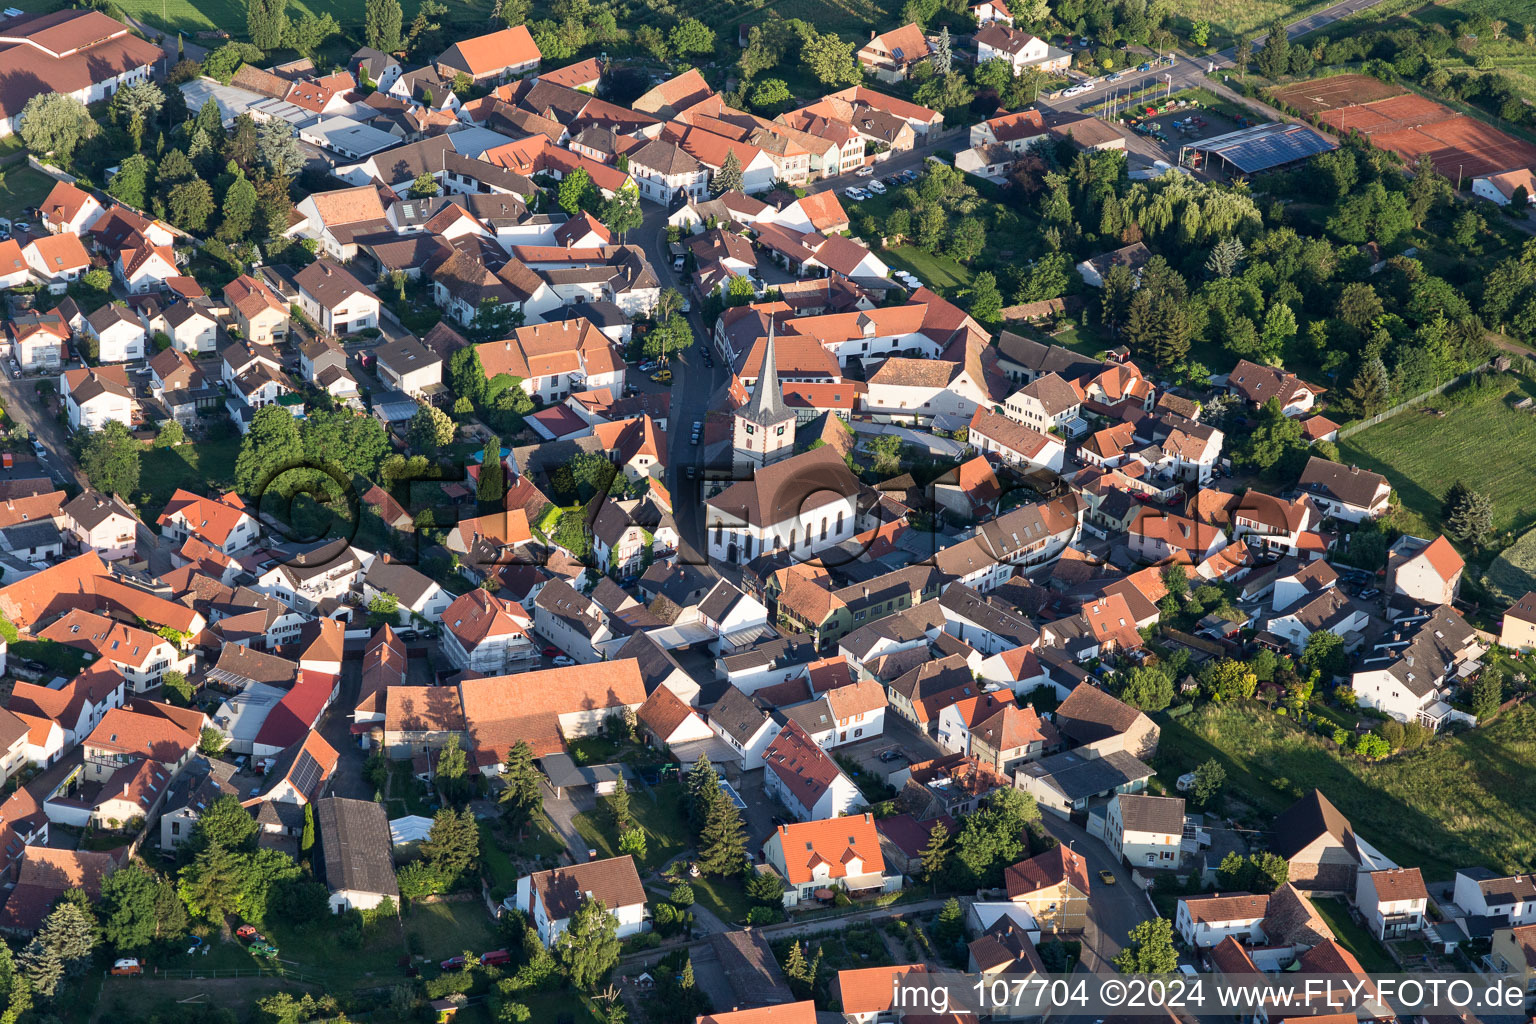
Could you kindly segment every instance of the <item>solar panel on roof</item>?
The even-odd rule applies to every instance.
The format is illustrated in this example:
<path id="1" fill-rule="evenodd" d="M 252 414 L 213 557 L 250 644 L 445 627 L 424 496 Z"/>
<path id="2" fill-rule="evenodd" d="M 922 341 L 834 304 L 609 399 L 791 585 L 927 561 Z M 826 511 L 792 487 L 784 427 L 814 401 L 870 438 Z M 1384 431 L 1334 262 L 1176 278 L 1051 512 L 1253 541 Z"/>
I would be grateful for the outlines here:
<path id="1" fill-rule="evenodd" d="M 314 788 L 318 785 L 321 773 L 321 767 L 309 752 L 301 751 L 290 777 L 295 787 L 301 792 L 308 795 L 314 792 Z"/>

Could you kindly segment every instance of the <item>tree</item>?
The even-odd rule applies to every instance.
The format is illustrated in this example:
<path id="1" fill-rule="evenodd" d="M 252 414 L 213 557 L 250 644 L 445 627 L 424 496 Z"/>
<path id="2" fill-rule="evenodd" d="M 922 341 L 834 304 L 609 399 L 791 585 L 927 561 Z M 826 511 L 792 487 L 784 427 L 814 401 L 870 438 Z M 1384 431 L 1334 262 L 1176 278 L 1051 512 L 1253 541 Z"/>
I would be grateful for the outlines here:
<path id="1" fill-rule="evenodd" d="M 1204 807 L 1212 801 L 1225 782 L 1226 774 L 1221 764 L 1213 758 L 1201 764 L 1195 771 L 1194 795 L 1197 805 Z"/>
<path id="2" fill-rule="evenodd" d="M 618 848 L 619 854 L 626 854 L 638 860 L 642 860 L 646 857 L 648 845 L 646 834 L 639 826 L 633 826 L 622 831 L 619 836 Z"/>
<path id="3" fill-rule="evenodd" d="M 199 851 L 215 845 L 232 852 L 248 848 L 254 841 L 258 828 L 253 817 L 233 794 L 225 793 L 213 801 L 199 816 L 192 829 L 190 839 L 191 849 Z"/>
<path id="4" fill-rule="evenodd" d="M 646 24 L 635 29 L 634 38 L 636 43 L 658 61 L 665 62 L 671 54 L 667 43 L 665 35 L 657 26 Z"/>
<path id="5" fill-rule="evenodd" d="M 950 833 L 941 821 L 936 820 L 929 834 L 928 841 L 920 852 L 924 880 L 930 884 L 942 873 L 947 865 L 950 852 L 949 845 Z"/>
<path id="6" fill-rule="evenodd" d="M 718 775 L 706 754 L 701 752 L 698 758 L 689 770 L 685 783 L 689 816 L 695 827 L 700 828 L 707 822 L 708 812 L 714 803 L 722 799 Z"/>
<path id="7" fill-rule="evenodd" d="M 955 842 L 955 861 L 968 875 L 967 882 L 985 885 L 995 882 L 1007 865 L 1015 862 L 1024 851 L 1023 830 L 1030 823 L 1039 819 L 1039 811 L 1032 797 L 1020 790 L 1006 789 L 992 793 L 985 807 L 965 818 Z"/>
<path id="8" fill-rule="evenodd" d="M 1178 968 L 1178 953 L 1173 944 L 1171 920 L 1164 917 L 1157 917 L 1140 922 L 1130 931 L 1128 944 L 1115 957 L 1113 963 L 1117 970 L 1127 974 L 1155 974 L 1174 973 Z"/>
<path id="9" fill-rule="evenodd" d="M 190 232 L 202 232 L 216 208 L 212 190 L 208 183 L 198 176 L 174 186 L 167 195 L 167 216 L 174 225 Z"/>
<path id="10" fill-rule="evenodd" d="M 1203 675 L 1206 690 L 1214 701 L 1250 699 L 1256 690 L 1258 678 L 1245 663 L 1227 657 L 1210 666 Z"/>
<path id="11" fill-rule="evenodd" d="M 263 51 L 272 51 L 283 47 L 289 33 L 289 21 L 286 9 L 286 0 L 250 0 L 247 6 L 247 34 L 252 44 Z"/>
<path id="12" fill-rule="evenodd" d="M 157 83 L 147 80 L 129 85 L 120 90 L 113 96 L 111 105 L 114 116 L 119 124 L 126 123 L 135 149 L 141 149 L 144 132 L 165 105 L 165 94 Z"/>
<path id="13" fill-rule="evenodd" d="M 258 153 L 260 161 L 280 178 L 287 178 L 298 172 L 305 161 L 289 122 L 276 118 L 263 121 L 258 128 Z"/>
<path id="14" fill-rule="evenodd" d="M 425 402 L 420 404 L 417 411 L 411 420 L 408 431 L 412 447 L 421 453 L 432 453 L 452 442 L 456 432 L 456 426 L 448 415 L 434 405 Z"/>
<path id="15" fill-rule="evenodd" d="M 436 775 L 439 785 L 445 796 L 450 798 L 458 793 L 466 778 L 468 767 L 466 754 L 461 745 L 457 734 L 450 734 L 439 752 L 436 771 Z"/>
<path id="16" fill-rule="evenodd" d="M 734 150 L 728 150 L 719 170 L 714 173 L 711 180 L 711 189 L 717 194 L 732 191 L 743 191 L 742 165 Z"/>
<path id="17" fill-rule="evenodd" d="M 1234 48 L 1234 65 L 1238 71 L 1240 79 L 1246 80 L 1246 72 L 1253 55 L 1252 40 L 1244 33 L 1240 33 L 1236 36 Z"/>
<path id="18" fill-rule="evenodd" d="M 365 14 L 365 38 L 368 46 L 388 54 L 400 50 L 403 13 L 399 0 L 367 0 Z"/>
<path id="19" fill-rule="evenodd" d="M 1490 667 L 1485 667 L 1474 686 L 1472 696 L 1472 706 L 1479 722 L 1487 721 L 1496 715 L 1503 700 L 1503 691 L 1501 673 Z"/>
<path id="20" fill-rule="evenodd" d="M 1320 629 L 1313 632 L 1308 638 L 1302 654 L 1302 662 L 1310 670 L 1317 671 L 1325 679 L 1331 679 L 1347 671 L 1349 664 L 1349 656 L 1345 650 L 1343 638 L 1326 629 Z"/>
<path id="21" fill-rule="evenodd" d="M 498 0 L 497 8 L 493 13 L 493 19 L 498 16 L 509 27 L 516 27 L 525 23 L 531 11 L 531 0 Z"/>
<path id="22" fill-rule="evenodd" d="M 937 75 L 942 76 L 948 75 L 951 71 L 953 56 L 951 41 L 947 25 L 942 28 L 931 54 L 930 61 Z"/>
<path id="23" fill-rule="evenodd" d="M 1437 172 L 1428 154 L 1421 154 L 1414 166 L 1412 176 L 1406 184 L 1409 209 L 1416 227 L 1421 227 L 1431 211 L 1451 201 L 1453 192 L 1451 184 L 1446 177 Z"/>
<path id="24" fill-rule="evenodd" d="M 169 670 L 162 675 L 162 687 L 166 695 L 172 702 L 181 706 L 189 705 L 195 692 L 182 672 L 175 670 Z"/>
<path id="25" fill-rule="evenodd" d="M 159 876 L 136 860 L 103 880 L 99 909 L 103 939 L 116 950 L 127 953 L 141 953 L 156 941 L 177 941 L 186 933 L 188 922 L 186 912 L 171 882 Z"/>
<path id="26" fill-rule="evenodd" d="M 1165 709 L 1172 703 L 1174 692 L 1172 680 L 1160 666 L 1135 666 L 1126 673 L 1119 696 L 1121 700 L 1133 707 L 1146 711 L 1157 711 Z"/>
<path id="27" fill-rule="evenodd" d="M 16 1024 L 32 1005 L 30 984 L 20 972 L 9 945 L 0 942 L 0 1005 L 0 1024 Z"/>
<path id="28" fill-rule="evenodd" d="M 1284 23 L 1278 19 L 1270 24 L 1265 42 L 1256 59 L 1260 72 L 1272 80 L 1276 80 L 1288 72 L 1290 61 L 1290 44 Z"/>
<path id="29" fill-rule="evenodd" d="M 467 398 L 477 406 L 483 403 L 487 379 L 475 346 L 471 345 L 456 349 L 448 361 L 448 378 L 449 384 L 455 394 Z"/>
<path id="30" fill-rule="evenodd" d="M 288 409 L 270 404 L 257 410 L 237 455 L 235 466 L 235 484 L 241 493 L 251 496 L 259 496 L 284 468 L 297 464 L 305 457 L 297 424 Z"/>
<path id="31" fill-rule="evenodd" d="M 137 490 L 140 477 L 140 459 L 142 447 L 122 422 L 109 421 L 103 428 L 88 434 L 81 451 L 80 464 L 94 489 L 106 495 L 128 495 Z"/>
<path id="32" fill-rule="evenodd" d="M 715 32 L 698 19 L 689 17 L 682 20 L 669 33 L 669 42 L 672 50 L 680 57 L 712 53 L 716 43 Z"/>
<path id="33" fill-rule="evenodd" d="M 306 12 L 301 18 L 289 24 L 285 41 L 287 45 L 306 56 L 312 57 L 327 39 L 339 33 L 340 27 L 334 16 L 328 13 L 317 15 Z"/>
<path id="34" fill-rule="evenodd" d="M 302 856 L 307 856 L 314 846 L 316 835 L 316 827 L 313 802 L 307 802 L 304 806 L 304 818 L 299 847 Z"/>
<path id="35" fill-rule="evenodd" d="M 531 746 L 524 740 L 520 740 L 509 750 L 503 765 L 502 779 L 504 787 L 498 799 L 503 809 L 503 814 L 514 829 L 521 830 L 542 808 L 542 786 L 541 777 L 535 765 Z"/>
<path id="36" fill-rule="evenodd" d="M 199 752 L 211 757 L 219 757 L 228 747 L 228 738 L 217 728 L 213 726 L 205 726 L 200 730 L 199 739 Z"/>
<path id="37" fill-rule="evenodd" d="M 627 829 L 631 823 L 630 795 L 627 785 L 621 784 L 616 786 L 612 795 L 607 798 L 607 805 L 609 813 L 613 820 L 615 830 L 621 833 Z"/>
<path id="38" fill-rule="evenodd" d="M 598 220 L 622 241 L 626 233 L 641 226 L 643 222 L 643 216 L 636 191 L 627 187 L 619 189 L 611 198 L 604 201 L 598 212 Z"/>
<path id="39" fill-rule="evenodd" d="M 1452 505 L 1444 522 L 1445 533 L 1451 537 L 1481 548 L 1493 534 L 1493 509 L 1491 501 L 1486 495 L 1465 488 Z"/>
<path id="40" fill-rule="evenodd" d="M 791 944 L 783 965 L 784 973 L 794 995 L 801 997 L 809 995 L 814 987 L 815 973 L 807 962 L 799 941 L 795 940 Z"/>
<path id="41" fill-rule="evenodd" d="M 19 969 L 28 979 L 34 991 L 46 997 L 53 997 L 64 978 L 78 975 L 87 968 L 97 942 L 96 924 L 89 911 L 73 900 L 65 899 L 56 905 L 45 920 L 40 931 L 19 957 Z"/>
<path id="42" fill-rule="evenodd" d="M 222 222 L 219 229 L 219 236 L 227 241 L 236 242 L 244 240 L 250 233 L 258 202 L 257 190 L 241 170 L 226 192 L 222 210 Z"/>
<path id="43" fill-rule="evenodd" d="M 492 436 L 486 443 L 482 453 L 479 476 L 477 483 L 477 499 L 482 503 L 499 506 L 505 496 L 504 470 L 501 458 L 501 446 L 499 438 Z"/>
<path id="44" fill-rule="evenodd" d="M 935 938 L 940 944 L 942 948 L 953 949 L 963 937 L 964 921 L 964 914 L 957 898 L 951 897 L 943 904 L 935 925 Z"/>
<path id="45" fill-rule="evenodd" d="M 408 190 L 408 195 L 412 198 L 418 199 L 436 197 L 441 190 L 438 183 L 431 171 L 423 171 L 413 181 Z"/>
<path id="46" fill-rule="evenodd" d="M 152 168 L 148 158 L 141 153 L 136 153 L 125 158 L 107 186 L 108 193 L 121 202 L 137 209 L 146 209 L 149 180 Z"/>
<path id="47" fill-rule="evenodd" d="M 1161 580 L 1168 593 L 1178 599 L 1182 599 L 1189 591 L 1188 573 L 1183 565 L 1170 565 L 1161 570 Z"/>
<path id="48" fill-rule="evenodd" d="M 700 871 L 706 874 L 723 876 L 739 872 L 746 861 L 746 835 L 738 809 L 733 801 L 724 797 L 717 789 L 715 798 L 710 804 L 698 842 Z"/>
<path id="49" fill-rule="evenodd" d="M 39 155 L 53 154 L 60 162 L 67 164 L 79 145 L 95 137 L 100 129 L 84 103 L 65 93 L 42 91 L 29 98 L 22 110 L 19 132 L 28 149 Z"/>
<path id="50" fill-rule="evenodd" d="M 472 812 L 467 808 L 459 812 L 450 807 L 442 807 L 436 813 L 428 836 L 421 846 L 421 856 L 453 883 L 478 864 L 480 843 L 479 829 Z"/>
<path id="51" fill-rule="evenodd" d="M 802 44 L 801 53 L 803 64 L 820 83 L 832 87 L 857 84 L 862 79 L 862 71 L 855 55 L 855 42 L 843 42 L 834 32 L 818 33 L 809 28 Z"/>
<path id="52" fill-rule="evenodd" d="M 617 962 L 621 947 L 616 935 L 617 923 L 599 898 L 583 898 L 571 917 L 567 928 L 556 941 L 556 955 L 571 984 L 579 990 L 592 991 Z"/>
<path id="53" fill-rule="evenodd" d="M 590 195 L 596 191 L 586 170 L 578 167 L 563 177 L 559 183 L 557 193 L 557 202 L 561 209 L 573 216 L 580 212 Z"/>
<path id="54" fill-rule="evenodd" d="M 171 448 L 181 444 L 185 437 L 184 429 L 179 421 L 172 419 L 168 419 L 161 422 L 157 430 L 153 447 L 157 449 Z"/>
<path id="55" fill-rule="evenodd" d="M 1211 25 L 1208 20 L 1201 19 L 1193 23 L 1190 32 L 1190 40 L 1196 47 L 1203 48 L 1208 45 Z"/>
<path id="56" fill-rule="evenodd" d="M 1388 756 L 1391 752 L 1390 744 L 1382 737 L 1374 733 L 1366 733 L 1359 736 L 1355 745 L 1354 752 L 1359 756 L 1367 760 L 1376 760 Z"/>
<path id="57" fill-rule="evenodd" d="M 997 288 L 994 274 L 988 271 L 983 271 L 976 274 L 968 291 L 969 303 L 969 311 L 974 318 L 987 322 L 996 321 L 1001 315 L 1002 297 Z"/>
<path id="58" fill-rule="evenodd" d="M 1359 371 L 1346 392 L 1348 403 L 1362 417 L 1371 417 L 1389 407 L 1392 400 L 1391 382 L 1384 365 L 1378 356 L 1370 356 L 1362 361 Z"/>
<path id="59" fill-rule="evenodd" d="M 757 83 L 751 95 L 751 104 L 760 111 L 774 111 L 791 101 L 792 97 L 786 81 L 778 78 L 767 78 Z"/>
<path id="60" fill-rule="evenodd" d="M 355 415 L 347 411 L 316 410 L 309 415 L 300 431 L 300 440 L 305 453 L 312 463 L 332 467 L 348 475 L 373 476 L 390 451 L 389 440 L 382 427 L 373 417 Z"/>
<path id="61" fill-rule="evenodd" d="M 890 477 L 900 473 L 903 453 L 906 446 L 899 434 L 890 433 L 878 435 L 866 445 L 866 449 L 872 457 L 874 472 L 883 477 Z"/>
<path id="62" fill-rule="evenodd" d="M 980 219 L 973 217 L 965 217 L 956 222 L 948 240 L 947 253 L 952 259 L 968 264 L 983 252 L 986 242 L 986 230 Z"/>
<path id="63" fill-rule="evenodd" d="M 782 907 L 783 884 L 778 875 L 770 872 L 749 871 L 746 872 L 745 895 L 756 904 L 772 907 Z"/>
<path id="64" fill-rule="evenodd" d="M 1229 237 L 1218 242 L 1213 248 L 1205 263 L 1205 268 L 1214 277 L 1223 279 L 1231 277 L 1240 265 L 1246 253 L 1245 247 L 1239 238 Z"/>

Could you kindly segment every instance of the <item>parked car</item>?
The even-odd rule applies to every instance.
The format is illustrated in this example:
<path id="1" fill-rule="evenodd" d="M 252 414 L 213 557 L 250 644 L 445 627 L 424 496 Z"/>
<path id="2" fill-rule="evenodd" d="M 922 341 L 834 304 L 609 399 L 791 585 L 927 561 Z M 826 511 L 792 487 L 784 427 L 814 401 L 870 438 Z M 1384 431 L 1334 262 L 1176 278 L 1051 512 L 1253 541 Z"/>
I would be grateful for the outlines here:
<path id="1" fill-rule="evenodd" d="M 848 200 L 856 202 L 862 201 L 868 198 L 868 193 L 861 188 L 851 187 L 844 190 L 844 195 Z"/>
<path id="2" fill-rule="evenodd" d="M 451 957 L 440 962 L 440 969 L 444 971 L 455 971 L 460 970 L 466 965 L 466 958 L 462 953 Z"/>
<path id="3" fill-rule="evenodd" d="M 885 194 L 887 190 L 885 185 L 879 180 L 872 180 L 868 186 L 869 190 L 875 194 L 880 195 Z"/>
<path id="4" fill-rule="evenodd" d="M 682 272 L 684 269 L 686 257 L 680 255 L 675 257 L 672 263 L 672 269 L 676 272 Z"/>
<path id="5" fill-rule="evenodd" d="M 115 960 L 110 972 L 113 976 L 140 976 L 143 972 L 142 962 L 136 958 L 122 958 Z"/>
<path id="6" fill-rule="evenodd" d="M 1370 587 L 1359 594 L 1360 599 L 1370 599 L 1376 597 L 1381 591 L 1375 587 Z"/>
<path id="7" fill-rule="evenodd" d="M 511 958 L 510 953 L 504 949 L 499 949 L 484 953 L 480 956 L 479 960 L 482 966 L 501 966 L 511 963 Z"/>
<path id="8" fill-rule="evenodd" d="M 874 172 L 873 165 L 863 165 L 855 171 L 856 176 L 861 177 L 871 177 Z"/>
<path id="9" fill-rule="evenodd" d="M 552 659 L 553 665 L 557 667 L 569 667 L 576 664 L 574 659 L 565 655 L 561 655 Z"/>
<path id="10" fill-rule="evenodd" d="M 1107 869 L 1099 871 L 1099 878 L 1102 884 L 1113 886 L 1117 884 L 1117 879 L 1113 872 Z"/>
<path id="11" fill-rule="evenodd" d="M 546 657 L 552 658 L 561 656 L 563 652 L 558 648 L 554 646 L 548 646 L 543 649 L 542 654 Z"/>

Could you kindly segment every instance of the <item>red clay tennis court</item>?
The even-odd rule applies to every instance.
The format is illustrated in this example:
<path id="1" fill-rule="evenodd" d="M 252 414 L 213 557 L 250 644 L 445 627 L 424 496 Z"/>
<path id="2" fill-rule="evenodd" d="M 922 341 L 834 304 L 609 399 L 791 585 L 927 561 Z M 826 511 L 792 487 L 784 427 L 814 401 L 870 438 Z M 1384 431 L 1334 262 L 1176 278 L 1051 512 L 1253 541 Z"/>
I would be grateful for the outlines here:
<path id="1" fill-rule="evenodd" d="M 1536 163 L 1536 145 L 1525 143 L 1496 128 L 1419 95 L 1409 93 L 1374 101 L 1327 110 L 1319 114 L 1320 120 L 1341 133 L 1352 130 L 1368 136 L 1374 145 L 1399 154 L 1410 165 L 1422 155 L 1428 155 L 1438 172 L 1454 181 Z"/>
<path id="2" fill-rule="evenodd" d="M 1345 74 L 1291 85 L 1271 90 L 1271 94 L 1307 116 L 1333 109 L 1358 105 L 1403 95 L 1406 91 L 1401 87 L 1367 75 Z"/>

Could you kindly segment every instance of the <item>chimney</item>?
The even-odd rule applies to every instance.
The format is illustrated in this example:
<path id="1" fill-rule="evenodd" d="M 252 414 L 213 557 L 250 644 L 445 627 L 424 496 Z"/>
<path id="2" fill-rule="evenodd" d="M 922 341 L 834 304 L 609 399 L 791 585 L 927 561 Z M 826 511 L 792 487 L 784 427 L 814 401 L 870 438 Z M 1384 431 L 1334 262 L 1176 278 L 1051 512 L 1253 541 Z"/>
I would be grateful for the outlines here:
<path id="1" fill-rule="evenodd" d="M 876 30 L 872 29 L 870 31 L 870 40 L 872 41 L 876 38 L 877 34 Z"/>

